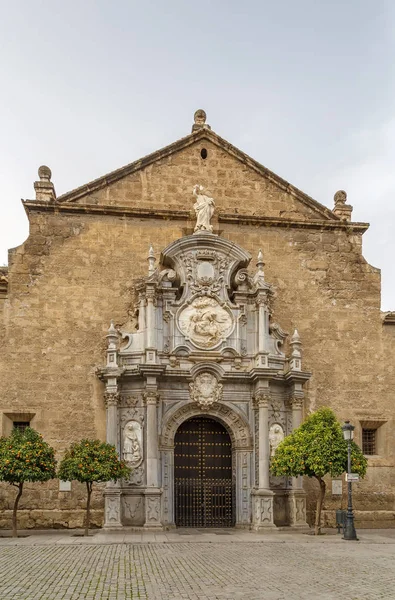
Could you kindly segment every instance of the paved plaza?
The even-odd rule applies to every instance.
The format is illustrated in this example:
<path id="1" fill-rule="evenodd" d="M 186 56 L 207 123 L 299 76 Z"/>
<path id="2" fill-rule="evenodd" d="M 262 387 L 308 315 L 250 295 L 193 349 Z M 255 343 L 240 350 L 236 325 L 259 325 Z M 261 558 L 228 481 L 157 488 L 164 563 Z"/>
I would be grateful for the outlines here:
<path id="1" fill-rule="evenodd" d="M 345 542 L 333 533 L 316 538 L 308 535 L 283 532 L 265 535 L 227 530 L 213 532 L 186 530 L 172 533 L 97 532 L 88 538 L 77 537 L 71 532 L 32 534 L 15 540 L 7 537 L 0 538 L 0 599 L 47 600 L 122 600 L 138 598 L 152 600 L 274 600 L 290 599 L 333 600 L 343 598 L 350 600 L 395 599 L 395 530 L 359 532 L 360 542 Z"/>

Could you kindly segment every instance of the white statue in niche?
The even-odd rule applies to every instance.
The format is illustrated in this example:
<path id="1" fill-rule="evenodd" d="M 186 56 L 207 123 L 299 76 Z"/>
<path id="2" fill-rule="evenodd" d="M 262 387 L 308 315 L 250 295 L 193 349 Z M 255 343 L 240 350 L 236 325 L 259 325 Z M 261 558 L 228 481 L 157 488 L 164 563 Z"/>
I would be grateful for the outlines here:
<path id="1" fill-rule="evenodd" d="M 281 425 L 276 423 L 270 427 L 269 431 L 270 457 L 273 457 L 277 448 L 284 438 L 284 431 Z"/>
<path id="2" fill-rule="evenodd" d="M 179 318 L 179 326 L 182 333 L 190 339 L 195 344 L 203 348 L 210 348 L 216 345 L 231 333 L 233 326 L 233 322 L 232 318 L 227 310 L 221 306 L 217 300 L 206 296 L 194 298 L 192 303 L 183 309 Z"/>
<path id="3" fill-rule="evenodd" d="M 127 465 L 133 468 L 138 467 L 141 463 L 143 458 L 142 447 L 142 429 L 139 422 L 132 420 L 126 423 L 123 432 L 123 458 Z"/>
<path id="4" fill-rule="evenodd" d="M 204 187 L 196 184 L 193 189 L 193 194 L 197 200 L 193 206 L 196 214 L 197 220 L 194 232 L 205 231 L 212 232 L 213 228 L 210 222 L 214 212 L 215 203 L 213 199 L 203 194 Z"/>

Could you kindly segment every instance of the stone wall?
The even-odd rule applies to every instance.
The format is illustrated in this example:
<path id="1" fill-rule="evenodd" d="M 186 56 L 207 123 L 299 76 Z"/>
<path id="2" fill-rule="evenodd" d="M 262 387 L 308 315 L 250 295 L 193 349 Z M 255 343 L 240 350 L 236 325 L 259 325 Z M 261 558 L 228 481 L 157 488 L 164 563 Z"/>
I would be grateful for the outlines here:
<path id="1" fill-rule="evenodd" d="M 359 422 L 378 416 L 385 421 L 385 456 L 371 460 L 367 480 L 356 487 L 356 509 L 369 511 L 369 522 L 378 511 L 394 511 L 394 447 L 393 404 L 391 393 L 395 383 L 395 374 L 391 359 L 394 354 L 395 328 L 384 335 L 380 309 L 380 272 L 365 262 L 361 252 L 361 233 L 301 202 L 292 190 L 280 186 L 206 139 L 190 146 L 116 182 L 72 201 L 65 200 L 67 211 L 30 208 L 30 238 L 12 253 L 9 276 L 9 287 L 0 334 L 1 347 L 0 410 L 4 413 L 35 413 L 32 423 L 56 449 L 59 457 L 70 442 L 86 437 L 105 438 L 105 414 L 102 385 L 95 374 L 96 368 L 104 363 L 105 335 L 111 319 L 119 326 L 133 322 L 133 292 L 135 279 L 147 274 L 147 254 L 151 242 L 157 255 L 167 244 L 193 231 L 194 218 L 158 218 L 155 213 L 163 209 L 190 210 L 193 203 L 191 191 L 194 184 L 204 184 L 217 203 L 214 232 L 239 244 L 254 256 L 261 247 L 264 255 L 266 280 L 275 286 L 274 320 L 290 333 L 297 326 L 304 346 L 303 366 L 314 373 L 307 388 L 306 411 L 331 405 L 340 420 L 349 419 L 357 425 L 356 440 L 360 437 Z M 41 510 L 40 517 L 33 510 L 29 515 L 28 524 L 51 525 L 59 522 L 71 525 L 76 522 L 70 511 L 82 508 L 78 493 L 73 491 L 68 498 L 53 484 L 38 486 L 23 499 L 22 507 Z M 148 210 L 148 216 L 112 215 L 77 211 L 83 204 L 107 205 Z M 228 223 L 220 215 L 227 213 L 293 219 L 294 223 L 285 222 L 253 224 L 244 218 Z M 10 490 L 3 485 L 3 508 L 9 508 Z M 203 145 L 209 153 L 204 161 L 199 154 Z M 8 416 L 3 416 L 1 426 L 6 432 Z M 328 496 L 329 510 L 335 501 Z M 100 509 L 99 497 L 95 508 Z"/>

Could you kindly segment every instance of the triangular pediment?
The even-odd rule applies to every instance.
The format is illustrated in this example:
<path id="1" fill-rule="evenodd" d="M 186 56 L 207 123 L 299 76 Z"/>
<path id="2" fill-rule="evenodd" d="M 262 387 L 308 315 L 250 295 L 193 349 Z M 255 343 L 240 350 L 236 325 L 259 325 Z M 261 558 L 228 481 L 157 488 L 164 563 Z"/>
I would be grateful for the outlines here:
<path id="1" fill-rule="evenodd" d="M 203 128 L 155 152 L 58 197 L 54 202 L 58 205 L 82 205 L 124 207 L 155 210 L 168 209 L 192 211 L 191 188 L 197 183 L 203 185 L 216 200 L 216 214 L 247 214 L 256 216 L 307 221 L 314 220 L 339 222 L 339 217 L 329 209 L 295 187 L 210 130 Z M 202 155 L 202 149 L 207 153 L 206 159 Z"/>

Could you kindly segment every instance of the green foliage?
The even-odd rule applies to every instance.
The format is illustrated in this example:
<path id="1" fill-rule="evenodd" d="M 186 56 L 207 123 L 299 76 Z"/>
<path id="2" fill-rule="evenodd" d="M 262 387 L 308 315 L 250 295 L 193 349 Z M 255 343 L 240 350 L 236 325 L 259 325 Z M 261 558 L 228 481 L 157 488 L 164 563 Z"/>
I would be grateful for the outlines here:
<path id="1" fill-rule="evenodd" d="M 290 435 L 285 438 L 278 447 L 271 462 L 271 473 L 276 476 L 298 476 L 303 475 L 311 477 L 322 477 L 327 474 L 336 477 L 347 471 L 347 454 L 348 444 L 344 439 L 342 430 L 332 410 L 328 408 L 322 408 L 309 416 L 303 424 Z M 367 461 L 357 444 L 352 441 L 352 451 L 351 456 L 352 472 L 357 473 L 362 477 L 366 475 Z"/>
<path id="2" fill-rule="evenodd" d="M 25 482 L 43 482 L 56 477 L 56 462 L 54 454 L 54 449 L 45 442 L 40 434 L 30 427 L 23 430 L 14 429 L 9 437 L 0 437 L 0 481 L 4 481 L 14 485 L 22 484 Z"/>
<path id="3" fill-rule="evenodd" d="M 114 446 L 97 440 L 82 440 L 81 442 L 72 444 L 65 454 L 60 464 L 58 472 L 58 477 L 63 480 L 76 480 L 82 483 L 105 482 L 128 477 L 130 470 L 123 461 L 120 461 L 118 455 Z"/>

